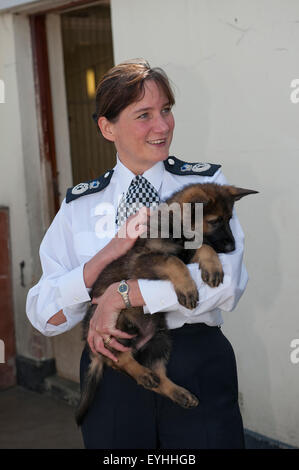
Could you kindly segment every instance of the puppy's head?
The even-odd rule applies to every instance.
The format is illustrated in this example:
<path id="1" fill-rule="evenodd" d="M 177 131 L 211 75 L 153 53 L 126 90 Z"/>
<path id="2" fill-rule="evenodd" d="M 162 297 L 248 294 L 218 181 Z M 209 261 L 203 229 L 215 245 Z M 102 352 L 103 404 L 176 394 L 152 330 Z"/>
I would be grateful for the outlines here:
<path id="1" fill-rule="evenodd" d="M 195 212 L 195 203 L 203 203 L 203 223 L 202 227 L 203 233 L 203 243 L 207 244 L 213 247 L 215 251 L 225 253 L 234 251 L 235 247 L 235 241 L 229 223 L 232 216 L 234 203 L 245 196 L 258 193 L 258 191 L 236 187 L 228 185 L 220 185 L 212 183 L 198 184 L 192 185 L 184 189 L 182 193 L 182 199 L 184 203 L 188 202 L 194 205 L 191 210 L 192 217 L 194 217 Z"/>

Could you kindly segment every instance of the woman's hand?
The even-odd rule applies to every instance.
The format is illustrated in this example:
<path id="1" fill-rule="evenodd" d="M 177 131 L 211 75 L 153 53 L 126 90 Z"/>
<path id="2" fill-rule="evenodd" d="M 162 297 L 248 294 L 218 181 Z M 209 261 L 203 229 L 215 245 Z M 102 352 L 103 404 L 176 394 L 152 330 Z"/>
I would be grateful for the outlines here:
<path id="1" fill-rule="evenodd" d="M 147 219 L 150 214 L 150 208 L 143 207 L 135 214 L 130 216 L 126 221 L 120 228 L 115 237 L 111 240 L 107 246 L 110 248 L 113 259 L 117 259 L 121 256 L 125 254 L 132 248 L 138 237 L 144 233 L 146 229 L 147 225 Z"/>
<path id="2" fill-rule="evenodd" d="M 125 254 L 131 249 L 139 236 L 146 231 L 147 218 L 150 213 L 150 208 L 142 207 L 139 212 L 129 217 L 112 240 L 100 251 L 84 265 L 83 275 L 85 284 L 87 288 L 91 288 L 100 274 L 106 266 L 116 259 Z"/>
<path id="3" fill-rule="evenodd" d="M 117 341 L 117 338 L 123 338 L 130 339 L 136 336 L 128 334 L 116 328 L 116 324 L 120 311 L 125 308 L 123 299 L 117 291 L 118 283 L 114 283 L 108 287 L 102 296 L 92 299 L 92 303 L 98 304 L 90 321 L 89 330 L 87 338 L 87 341 L 92 352 L 96 354 L 98 352 L 117 362 L 117 357 L 109 350 L 105 346 L 104 340 L 106 342 L 110 337 L 114 337 L 109 342 L 109 346 L 110 346 L 119 351 L 125 352 L 130 350 L 130 348 L 125 347 Z"/>

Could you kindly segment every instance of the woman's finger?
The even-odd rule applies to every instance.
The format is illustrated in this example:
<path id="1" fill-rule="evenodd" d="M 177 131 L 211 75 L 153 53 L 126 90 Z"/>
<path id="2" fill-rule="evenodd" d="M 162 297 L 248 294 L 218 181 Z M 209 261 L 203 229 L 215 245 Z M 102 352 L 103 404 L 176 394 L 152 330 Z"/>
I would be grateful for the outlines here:
<path id="1" fill-rule="evenodd" d="M 132 349 L 129 347 L 127 347 L 118 342 L 117 341 L 114 337 L 109 343 L 109 347 L 110 346 L 119 351 L 124 352 L 130 351 Z"/>
<path id="2" fill-rule="evenodd" d="M 120 228 L 116 236 L 118 238 L 128 238 L 132 240 L 132 241 L 137 239 L 139 235 L 139 231 L 140 231 L 138 227 L 144 225 L 146 226 L 146 223 L 148 215 L 148 208 L 143 207 L 136 213 L 131 215 Z"/>
<path id="3" fill-rule="evenodd" d="M 148 225 L 140 224 L 137 226 L 136 227 L 136 234 L 140 237 L 143 233 L 147 232 L 148 227 L 146 226 Z"/>
<path id="4" fill-rule="evenodd" d="M 116 362 L 118 361 L 117 357 L 109 350 L 105 348 L 103 341 L 103 337 L 99 336 L 94 340 L 96 351 L 98 353 L 100 353 L 105 356 Z"/>
<path id="5" fill-rule="evenodd" d="M 88 334 L 87 338 L 87 342 L 91 350 L 95 355 L 97 352 L 94 345 L 94 335 L 92 334 Z"/>
<path id="6" fill-rule="evenodd" d="M 144 208 L 143 206 L 131 220 L 127 219 L 126 230 L 127 234 L 130 239 L 137 239 L 144 231 L 144 227 L 146 227 L 147 213 L 145 206 Z"/>
<path id="7" fill-rule="evenodd" d="M 104 347 L 99 351 L 102 355 L 103 355 L 109 358 L 115 362 L 119 362 L 118 361 L 117 357 L 112 354 L 109 350 Z"/>
<path id="8" fill-rule="evenodd" d="M 108 333 L 107 331 L 108 335 L 118 338 L 131 339 L 137 336 L 136 334 L 129 334 L 122 331 L 114 328 L 110 328 L 109 332 Z"/>

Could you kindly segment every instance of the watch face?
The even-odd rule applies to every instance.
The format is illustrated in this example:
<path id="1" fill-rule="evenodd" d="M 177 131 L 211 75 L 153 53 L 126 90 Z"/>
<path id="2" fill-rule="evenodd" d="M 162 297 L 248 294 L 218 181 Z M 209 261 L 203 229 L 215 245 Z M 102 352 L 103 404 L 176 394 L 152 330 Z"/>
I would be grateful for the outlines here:
<path id="1" fill-rule="evenodd" d="M 123 284 L 124 285 L 120 285 L 119 288 L 119 292 L 124 293 L 128 292 L 127 291 L 127 286 Z"/>

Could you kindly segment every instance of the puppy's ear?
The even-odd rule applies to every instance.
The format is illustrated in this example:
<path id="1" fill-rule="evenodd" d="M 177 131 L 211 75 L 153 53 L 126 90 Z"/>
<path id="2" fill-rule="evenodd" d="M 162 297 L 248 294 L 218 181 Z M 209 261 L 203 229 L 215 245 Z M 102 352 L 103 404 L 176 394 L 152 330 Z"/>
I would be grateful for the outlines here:
<path id="1" fill-rule="evenodd" d="M 229 192 L 235 201 L 237 201 L 244 197 L 245 196 L 252 194 L 260 193 L 258 191 L 242 188 L 232 186 L 228 186 L 228 188 Z"/>
<path id="2" fill-rule="evenodd" d="M 207 204 L 210 202 L 214 202 L 214 200 L 213 195 L 208 194 L 201 186 L 202 185 L 192 185 L 189 190 L 187 190 L 184 196 L 184 202 L 191 203 L 198 203 Z"/>

